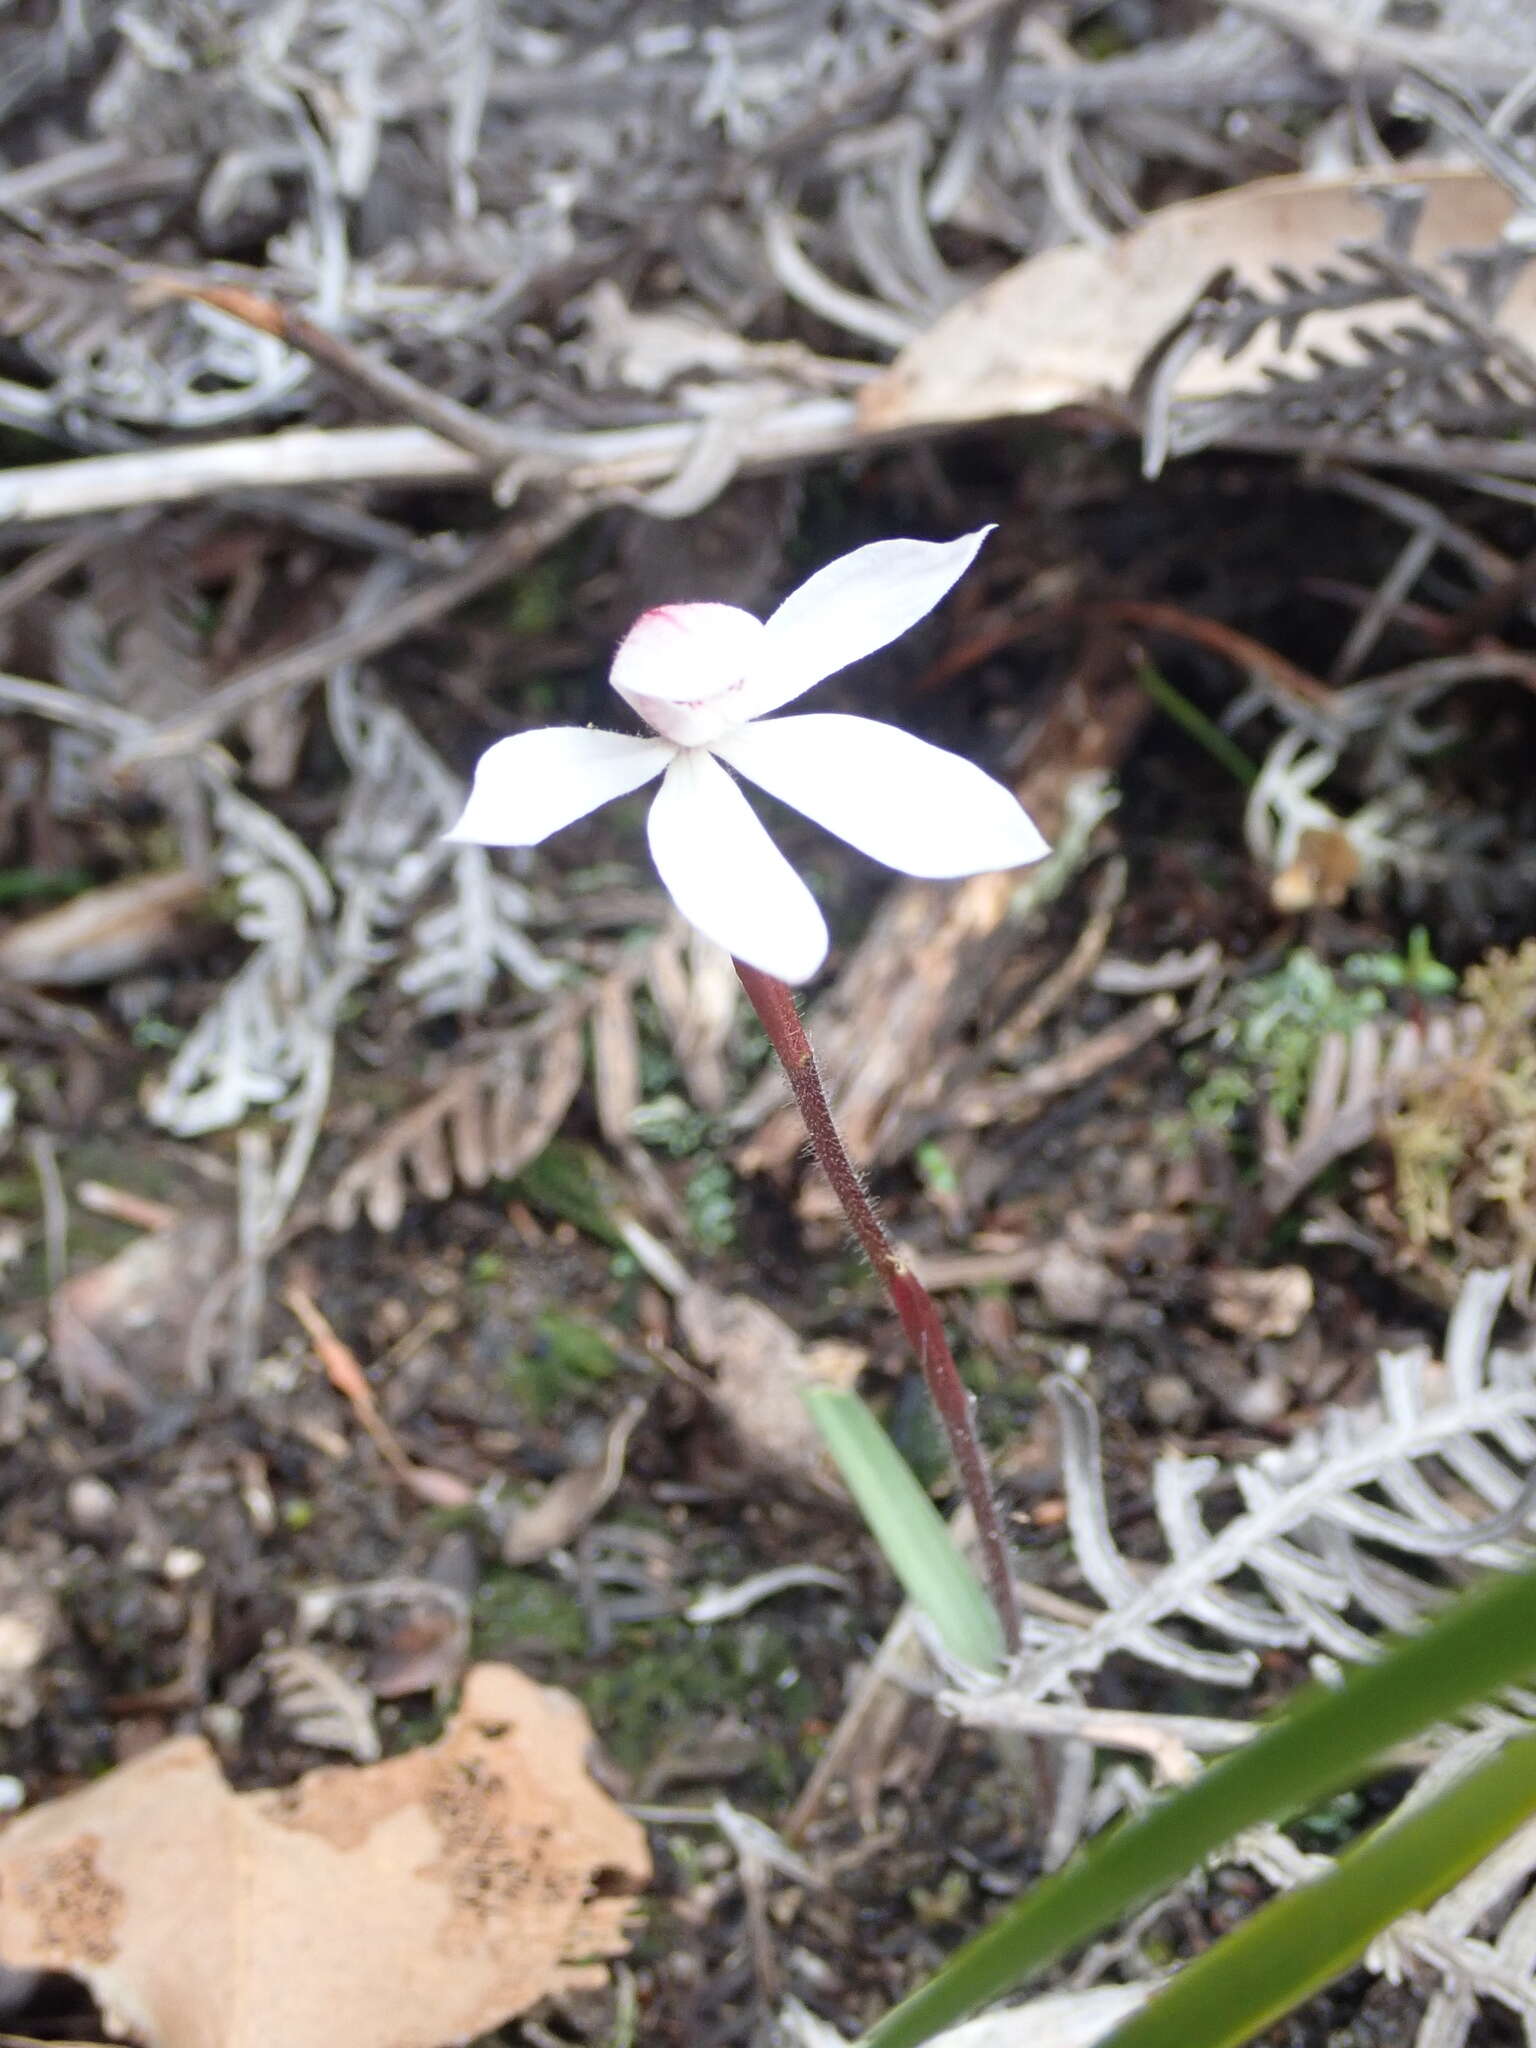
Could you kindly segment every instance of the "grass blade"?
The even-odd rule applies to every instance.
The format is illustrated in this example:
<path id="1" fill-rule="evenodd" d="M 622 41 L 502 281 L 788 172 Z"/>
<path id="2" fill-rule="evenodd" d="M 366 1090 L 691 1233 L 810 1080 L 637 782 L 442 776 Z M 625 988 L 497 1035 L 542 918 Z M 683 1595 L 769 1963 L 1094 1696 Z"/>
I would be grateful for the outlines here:
<path id="1" fill-rule="evenodd" d="M 812 1417 L 876 1541 L 908 1597 L 930 1618 L 953 1656 L 984 1671 L 1001 1669 L 1005 1647 L 999 1620 L 978 1577 L 950 1533 L 939 1512 L 870 1409 L 858 1396 L 842 1388 L 814 1387 L 804 1394 Z"/>
<path id="2" fill-rule="evenodd" d="M 1536 1568 L 1494 1579 L 1444 1608 L 1420 1633 L 1395 1643 L 1377 1663 L 1353 1670 L 1336 1691 L 1313 1687 L 1249 1745 L 1218 1762 L 1196 1782 L 1090 1846 L 1004 1913 L 865 2036 L 865 2048 L 914 2048 L 1178 1882 L 1245 1827 L 1263 1820 L 1284 1820 L 1363 1776 L 1382 1752 L 1527 1676 L 1536 1666 Z"/>
<path id="3" fill-rule="evenodd" d="M 1335 1872 L 1274 1900 L 1184 1969 L 1140 2011 L 1109 2035 L 1099 2048 L 1234 2048 L 1354 1965 L 1374 1937 L 1403 1915 L 1431 1903 L 1472 1869 L 1536 1810 L 1536 1737 L 1523 1737 L 1415 1813 L 1389 1820 L 1340 1858 Z"/>

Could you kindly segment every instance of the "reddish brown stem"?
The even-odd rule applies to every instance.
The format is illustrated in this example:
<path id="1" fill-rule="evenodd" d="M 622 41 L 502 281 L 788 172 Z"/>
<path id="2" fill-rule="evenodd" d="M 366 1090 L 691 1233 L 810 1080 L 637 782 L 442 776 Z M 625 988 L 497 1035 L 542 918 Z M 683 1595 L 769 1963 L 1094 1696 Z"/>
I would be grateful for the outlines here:
<path id="1" fill-rule="evenodd" d="M 791 990 L 781 981 L 738 960 L 734 964 L 743 987 L 786 1072 L 815 1153 L 860 1244 L 882 1282 L 919 1361 L 933 1403 L 943 1425 L 974 1518 L 987 1583 L 1010 1651 L 1020 1647 L 1020 1614 L 1002 1526 L 974 1418 L 972 1398 L 962 1382 L 934 1299 L 902 1259 L 880 1222 L 837 1129 L 814 1056 Z"/>

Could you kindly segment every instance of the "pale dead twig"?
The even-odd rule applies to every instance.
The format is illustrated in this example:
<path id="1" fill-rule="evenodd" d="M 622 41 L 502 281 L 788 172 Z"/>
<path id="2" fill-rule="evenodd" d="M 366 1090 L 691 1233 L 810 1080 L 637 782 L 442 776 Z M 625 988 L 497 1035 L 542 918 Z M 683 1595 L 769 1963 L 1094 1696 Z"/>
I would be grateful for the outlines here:
<path id="1" fill-rule="evenodd" d="M 0 213 L 17 214 L 79 181 L 117 172 L 129 162 L 129 150 L 121 137 L 54 152 L 33 163 L 6 172 L 0 179 Z M 188 177 L 195 173 L 195 162 L 185 159 Z"/>
<path id="2" fill-rule="evenodd" d="M 1071 1704 L 1018 1701 L 1005 1694 L 984 1698 L 951 1691 L 941 1696 L 941 1704 L 966 1725 L 1088 1743 L 1148 1755 L 1162 1784 L 1173 1785 L 1189 1782 L 1198 1774 L 1200 1754 L 1240 1747 L 1260 1731 L 1258 1724 L 1176 1714 L 1108 1710 Z"/>
<path id="3" fill-rule="evenodd" d="M 1147 963 L 1120 956 L 1103 957 L 1092 973 L 1091 985 L 1100 992 L 1127 996 L 1179 991 L 1196 987 L 1221 971 L 1223 953 L 1219 942 L 1212 938 L 1187 951 L 1172 950 Z"/>
<path id="4" fill-rule="evenodd" d="M 251 487 L 266 491 L 352 484 L 454 483 L 484 488 L 491 480 L 485 463 L 437 434 L 415 424 L 406 426 L 293 429 L 196 445 L 91 457 L 0 472 L 0 522 L 40 522 L 153 504 L 188 502 Z M 585 433 L 518 431 L 516 453 L 527 477 L 556 482 L 581 495 L 641 489 L 672 477 L 695 444 L 704 421 L 683 419 Z M 877 438 L 859 427 L 852 401 L 832 396 L 793 400 L 742 425 L 738 467 L 742 473 L 787 467 L 870 443 Z"/>
<path id="5" fill-rule="evenodd" d="M 153 1231 L 168 1228 L 180 1219 L 182 1212 L 175 1207 L 146 1197 L 136 1192 L 88 1178 L 78 1183 L 75 1190 L 76 1201 L 88 1212 L 122 1222 L 140 1230 Z"/>
<path id="6" fill-rule="evenodd" d="M 473 484 L 483 478 L 483 465 L 433 432 L 414 426 L 300 428 L 180 446 L 83 457 L 0 472 L 0 521 L 17 524 L 45 522 L 151 505 L 185 503 L 244 489 L 279 490 L 366 484 L 449 483 Z"/>
<path id="7" fill-rule="evenodd" d="M 62 1286 L 67 1273 L 68 1251 L 68 1204 L 58 1164 L 56 1147 L 51 1133 L 35 1128 L 28 1134 L 27 1145 L 38 1183 L 44 1230 L 45 1271 L 50 1295 Z"/>
<path id="8" fill-rule="evenodd" d="M 114 706 L 57 685 L 0 672 L 0 705 L 130 744 L 148 735 L 151 729 L 143 718 Z"/>
<path id="9" fill-rule="evenodd" d="M 1127 885 L 1127 863 L 1119 856 L 1111 858 L 1097 877 L 1086 919 L 1064 961 L 1043 980 L 1031 998 L 994 1033 L 985 1053 L 987 1064 L 1011 1065 L 1045 1024 L 1084 982 L 1091 978 L 1105 950 Z"/>
<path id="10" fill-rule="evenodd" d="M 355 1353 L 338 1336 L 310 1294 L 294 1280 L 283 1289 L 282 1300 L 302 1326 L 332 1386 L 347 1400 L 358 1420 L 395 1477 L 417 1497 L 437 1506 L 463 1506 L 472 1495 L 470 1489 L 451 1475 L 418 1466 L 408 1456 L 384 1418 Z"/>
<path id="11" fill-rule="evenodd" d="M 1039 1271 L 1048 1251 L 1045 1244 L 1031 1244 L 1007 1251 L 924 1255 L 908 1248 L 907 1257 L 918 1277 L 930 1292 L 954 1291 L 976 1287 L 1005 1286 L 1032 1280 Z"/>
<path id="12" fill-rule="evenodd" d="M 223 311 L 301 351 L 340 380 L 467 452 L 483 467 L 506 463 L 524 451 L 524 437 L 425 384 L 383 359 L 270 298 L 236 287 L 206 284 L 166 276 L 147 279 L 145 290 L 160 296 L 192 299 Z"/>
<path id="13" fill-rule="evenodd" d="M 1007 1080 L 975 1083 L 947 1107 L 948 1120 L 956 1126 L 974 1128 L 1001 1121 L 1022 1121 L 1034 1116 L 1053 1097 L 1073 1092 L 1171 1027 L 1181 1014 L 1175 997 L 1164 992 L 1145 1001 L 1125 1016 L 1057 1056 Z"/>
<path id="14" fill-rule="evenodd" d="M 71 574 L 91 557 L 102 543 L 103 535 L 98 528 L 88 528 L 35 551 L 0 581 L 0 619 L 9 616 Z"/>

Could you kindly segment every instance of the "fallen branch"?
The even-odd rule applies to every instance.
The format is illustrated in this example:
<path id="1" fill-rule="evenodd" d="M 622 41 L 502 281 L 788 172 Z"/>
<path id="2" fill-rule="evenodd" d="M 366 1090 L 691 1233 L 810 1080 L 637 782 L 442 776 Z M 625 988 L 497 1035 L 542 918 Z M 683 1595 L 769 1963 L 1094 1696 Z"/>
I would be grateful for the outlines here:
<path id="1" fill-rule="evenodd" d="M 330 429 L 300 428 L 195 445 L 91 457 L 0 471 L 0 521 L 42 522 L 128 508 L 214 497 L 231 490 L 324 487 L 352 484 L 454 483 L 490 489 L 499 469 L 419 425 Z M 552 479 L 581 494 L 642 489 L 675 475 L 713 419 L 683 419 L 581 434 L 508 427 L 503 460 L 517 464 L 517 482 Z M 833 396 L 790 401 L 775 412 L 740 421 L 740 471 L 750 473 L 835 454 L 877 439 L 859 427 L 850 401 Z"/>

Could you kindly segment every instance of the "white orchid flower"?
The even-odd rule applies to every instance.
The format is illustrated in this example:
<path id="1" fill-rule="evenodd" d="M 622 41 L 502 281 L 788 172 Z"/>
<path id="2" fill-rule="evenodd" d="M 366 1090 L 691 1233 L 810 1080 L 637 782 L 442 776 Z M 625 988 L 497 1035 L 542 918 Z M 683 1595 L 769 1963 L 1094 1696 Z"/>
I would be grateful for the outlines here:
<path id="1" fill-rule="evenodd" d="M 451 840 L 523 848 L 660 776 L 648 823 L 649 845 L 661 880 L 687 920 L 744 962 L 791 984 L 810 979 L 828 952 L 827 928 L 811 892 L 770 839 L 729 770 L 733 770 L 877 860 L 908 875 L 941 880 L 1034 862 L 1048 846 L 1011 792 L 970 762 L 881 722 L 836 712 L 764 719 L 826 677 L 893 641 L 933 609 L 972 563 L 991 527 L 946 543 L 899 539 L 867 545 L 827 565 L 788 597 L 765 623 L 737 607 L 715 603 L 670 604 L 644 613 L 617 649 L 610 676 L 614 689 L 650 726 L 653 738 L 561 726 L 526 732 L 495 743 L 478 763 L 471 796 Z"/>

